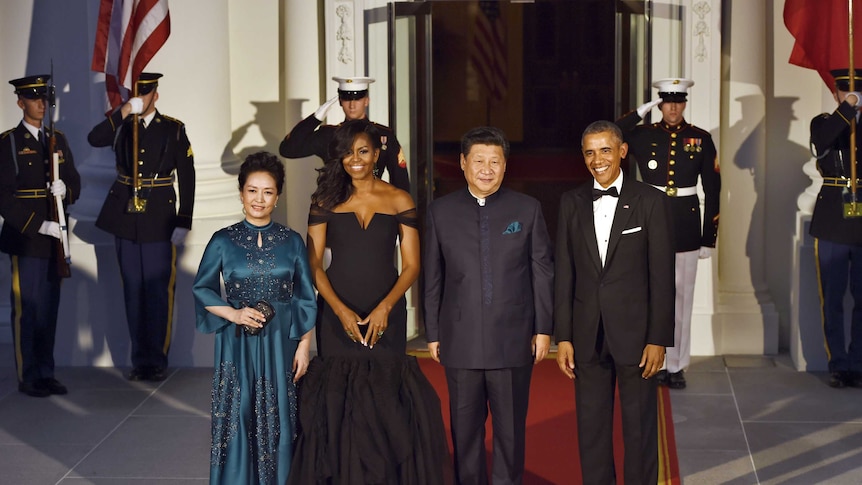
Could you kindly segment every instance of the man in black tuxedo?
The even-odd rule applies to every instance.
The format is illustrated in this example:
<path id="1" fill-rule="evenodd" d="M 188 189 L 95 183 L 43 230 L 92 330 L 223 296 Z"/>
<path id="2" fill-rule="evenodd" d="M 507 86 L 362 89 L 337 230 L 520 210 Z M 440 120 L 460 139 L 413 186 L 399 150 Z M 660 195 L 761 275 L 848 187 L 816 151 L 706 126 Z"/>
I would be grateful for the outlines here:
<path id="1" fill-rule="evenodd" d="M 555 260 L 555 336 L 558 347 L 557 363 L 564 374 L 575 381 L 578 434 L 583 483 L 602 485 L 615 483 L 612 435 L 615 383 L 619 384 L 625 452 L 624 480 L 627 485 L 656 483 L 658 475 L 657 422 L 657 384 L 654 376 L 662 367 L 666 348 L 674 344 L 674 250 L 669 206 L 666 196 L 647 185 L 622 176 L 620 164 L 628 149 L 616 124 L 598 120 L 587 127 L 582 138 L 582 149 L 586 165 L 594 180 L 564 194 L 560 204 Z"/>
<path id="2" fill-rule="evenodd" d="M 488 484 L 484 446 L 486 422 L 490 405 L 493 428 L 493 461 L 492 480 L 495 485 L 523 483 L 525 432 L 532 366 L 547 356 L 552 328 L 553 267 L 550 240 L 539 202 L 533 198 L 501 187 L 509 153 L 509 144 L 501 130 L 489 126 L 471 129 L 462 139 L 460 164 L 467 182 L 466 188 L 437 199 L 428 208 L 425 252 L 425 324 L 430 356 L 445 366 L 450 399 L 451 427 L 454 446 L 456 484 Z"/>

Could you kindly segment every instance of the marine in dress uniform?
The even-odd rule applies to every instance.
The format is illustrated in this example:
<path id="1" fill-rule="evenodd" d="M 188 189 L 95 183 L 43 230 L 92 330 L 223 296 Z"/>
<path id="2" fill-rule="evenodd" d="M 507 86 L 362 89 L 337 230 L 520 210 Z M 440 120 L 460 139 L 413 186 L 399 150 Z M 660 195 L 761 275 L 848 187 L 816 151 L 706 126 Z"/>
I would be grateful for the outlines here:
<path id="1" fill-rule="evenodd" d="M 137 83 L 138 97 L 132 98 L 91 130 L 87 139 L 93 147 L 112 146 L 116 159 L 117 178 L 111 187 L 96 222 L 96 226 L 115 236 L 115 246 L 123 284 L 126 315 L 131 339 L 131 359 L 133 368 L 127 377 L 131 380 L 146 380 L 159 381 L 165 378 L 172 332 L 176 263 L 176 246 L 182 244 L 192 224 L 195 184 L 193 153 L 183 123 L 160 113 L 155 107 L 158 96 L 158 81 L 163 75 L 155 73 L 142 73 Z M 147 201 L 144 212 L 129 211 L 129 202 L 133 197 L 133 170 L 137 170 L 141 183 L 140 197 Z M 137 166 L 133 156 L 133 114 L 139 114 Z M 179 182 L 179 210 L 174 185 L 174 178 Z"/>
<path id="2" fill-rule="evenodd" d="M 657 81 L 652 84 L 660 92 L 658 98 L 623 116 L 617 121 L 629 146 L 629 154 L 634 157 L 643 181 L 666 193 L 671 202 L 676 258 L 675 340 L 674 347 L 667 348 L 666 371 L 659 374 L 659 383 L 678 389 L 684 388 L 686 383 L 683 371 L 690 363 L 691 316 L 698 258 L 710 257 L 716 243 L 719 218 L 719 201 L 721 185 L 716 148 L 708 132 L 686 122 L 683 116 L 689 87 L 693 85 L 693 80 L 670 78 Z M 662 112 L 662 120 L 648 125 L 638 125 L 644 116 L 657 104 Z M 700 201 L 696 191 L 699 178 L 704 194 L 704 213 L 701 221 Z"/>
<path id="3" fill-rule="evenodd" d="M 48 152 L 48 135 L 43 126 L 50 75 L 36 75 L 10 81 L 18 97 L 17 105 L 23 110 L 23 119 L 17 127 L 0 134 L 0 215 L 4 220 L 0 240 L 0 251 L 10 254 L 12 282 L 12 329 L 19 391 L 31 396 L 38 397 L 67 393 L 67 388 L 55 379 L 53 354 L 61 284 L 57 269 L 60 225 L 49 216 L 56 195 L 62 197 L 65 205 L 73 203 L 80 195 L 80 180 L 66 137 L 55 129 L 55 150 L 59 157 L 59 180 L 51 183 L 52 157 Z"/>
<path id="4" fill-rule="evenodd" d="M 839 388 L 847 386 L 862 387 L 862 217 L 844 217 L 844 203 L 849 202 L 851 173 L 850 140 L 850 123 L 862 106 L 862 95 L 858 92 L 849 92 L 849 69 L 831 71 L 836 82 L 834 94 L 838 107 L 833 113 L 824 113 L 812 119 L 810 127 L 811 154 L 817 158 L 817 167 L 824 179 L 815 204 L 809 231 L 815 239 L 815 249 L 820 290 L 822 322 L 830 374 L 829 386 Z M 848 284 L 854 301 L 849 348 L 845 343 L 844 308 L 843 303 Z M 860 138 L 857 134 L 857 184 L 862 190 L 862 165 L 858 161 L 862 154 L 859 150 Z M 855 89 L 862 89 L 862 70 L 855 70 Z"/>
<path id="5" fill-rule="evenodd" d="M 360 119 L 367 118 L 367 108 L 369 103 L 368 86 L 375 81 L 372 77 L 333 77 L 332 79 L 339 83 L 338 94 L 320 106 L 316 112 L 299 122 L 283 140 L 279 148 L 280 155 L 286 158 L 300 158 L 315 155 L 327 163 L 330 159 L 329 146 L 337 126 L 322 124 L 327 112 L 338 101 L 345 114 L 345 120 Z M 389 175 L 389 183 L 409 193 L 410 187 L 406 158 L 393 130 L 386 126 L 374 123 L 381 135 L 381 150 L 375 175 L 379 175 L 385 169 Z"/>

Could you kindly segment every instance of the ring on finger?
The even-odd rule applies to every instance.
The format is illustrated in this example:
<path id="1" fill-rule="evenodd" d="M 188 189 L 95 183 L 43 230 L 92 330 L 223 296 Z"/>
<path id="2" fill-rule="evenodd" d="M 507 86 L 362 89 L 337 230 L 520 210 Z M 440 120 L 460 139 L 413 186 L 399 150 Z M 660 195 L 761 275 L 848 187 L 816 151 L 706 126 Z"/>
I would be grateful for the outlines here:
<path id="1" fill-rule="evenodd" d="M 378 331 L 377 335 L 378 337 L 382 337 L 384 333 L 384 332 L 385 331 L 382 330 Z"/>

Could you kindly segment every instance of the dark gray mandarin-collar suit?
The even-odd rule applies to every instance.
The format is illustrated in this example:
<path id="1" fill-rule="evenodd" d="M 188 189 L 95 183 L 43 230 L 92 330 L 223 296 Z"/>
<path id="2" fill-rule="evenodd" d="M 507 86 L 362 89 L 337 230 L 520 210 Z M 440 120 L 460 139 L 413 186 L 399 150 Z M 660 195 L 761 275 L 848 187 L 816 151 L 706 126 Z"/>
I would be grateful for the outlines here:
<path id="1" fill-rule="evenodd" d="M 534 198 L 503 188 L 486 198 L 482 207 L 466 188 L 435 200 L 429 207 L 425 246 L 425 317 L 426 335 L 429 342 L 439 342 L 440 360 L 446 369 L 455 459 L 456 484 L 520 484 L 523 478 L 526 418 L 533 361 L 531 340 L 535 334 L 551 335 L 553 330 L 552 315 L 553 269 L 551 244 L 539 202 Z M 485 455 L 485 423 L 490 408 L 494 433 L 492 478 L 488 480 Z"/>

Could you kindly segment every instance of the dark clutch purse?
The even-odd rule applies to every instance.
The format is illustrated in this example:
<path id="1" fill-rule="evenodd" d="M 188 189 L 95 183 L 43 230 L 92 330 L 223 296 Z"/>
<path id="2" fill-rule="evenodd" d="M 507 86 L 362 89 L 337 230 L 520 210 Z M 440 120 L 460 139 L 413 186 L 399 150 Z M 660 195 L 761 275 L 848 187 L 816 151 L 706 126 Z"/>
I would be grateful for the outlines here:
<path id="1" fill-rule="evenodd" d="M 264 316 L 264 320 L 260 323 L 264 326 L 255 328 L 255 327 L 242 326 L 243 330 L 246 334 L 254 336 L 259 334 L 274 317 L 275 315 L 275 310 L 269 303 L 263 300 L 260 300 L 253 305 L 253 308 L 261 312 Z"/>

